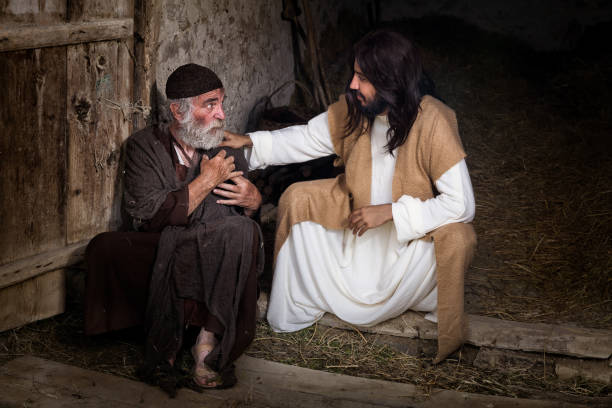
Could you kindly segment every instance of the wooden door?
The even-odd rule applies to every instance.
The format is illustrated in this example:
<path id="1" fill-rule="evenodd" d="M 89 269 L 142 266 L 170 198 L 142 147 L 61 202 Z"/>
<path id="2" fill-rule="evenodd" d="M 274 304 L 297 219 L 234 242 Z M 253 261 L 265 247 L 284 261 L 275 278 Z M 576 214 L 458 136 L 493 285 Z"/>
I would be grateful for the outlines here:
<path id="1" fill-rule="evenodd" d="M 99 232 L 114 229 L 119 222 L 121 151 L 122 144 L 131 132 L 134 66 L 133 53 L 134 0 L 6 0 L 0 3 L 0 83 L 5 90 L 0 95 L 0 241 L 0 288 L 12 289 L 9 297 L 29 295 L 33 302 L 12 301 L 0 295 L 0 302 L 23 303 L 36 303 L 38 284 L 31 279 L 42 278 L 42 274 L 62 267 L 80 255 L 89 239 Z M 0 304 L 0 331 L 59 311 L 41 311 L 34 306 L 15 317 L 15 311 Z M 53 288 L 62 274 L 54 273 Z M 19 291 L 14 285 L 28 286 L 29 290 Z M 48 288 L 39 292 L 48 296 Z M 1 310 L 12 310 L 9 316 Z"/>

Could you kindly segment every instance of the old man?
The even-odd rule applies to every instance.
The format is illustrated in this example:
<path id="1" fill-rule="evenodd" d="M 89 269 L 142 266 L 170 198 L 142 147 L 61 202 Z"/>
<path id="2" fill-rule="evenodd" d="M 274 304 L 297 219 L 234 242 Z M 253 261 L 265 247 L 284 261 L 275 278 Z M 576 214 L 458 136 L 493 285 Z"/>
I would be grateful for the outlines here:
<path id="1" fill-rule="evenodd" d="M 257 277 L 264 265 L 259 226 L 249 217 L 260 207 L 261 195 L 243 174 L 248 170 L 242 151 L 218 147 L 224 136 L 224 89 L 221 81 L 211 69 L 195 64 L 186 64 L 178 68 L 167 78 L 166 91 L 171 119 L 169 126 L 149 126 L 127 139 L 124 181 L 124 210 L 129 216 L 127 232 L 109 232 L 95 237 L 88 246 L 86 257 L 88 268 L 86 296 L 85 327 L 86 334 L 96 334 L 144 323 L 146 331 L 146 363 L 141 373 L 146 379 L 163 385 L 172 395 L 177 387 L 168 378 L 182 344 L 185 328 L 195 326 L 200 330 L 191 351 L 194 359 L 193 380 L 201 387 L 227 387 L 235 382 L 232 363 L 253 339 L 256 319 Z"/>
<path id="2" fill-rule="evenodd" d="M 336 178 L 294 184 L 281 196 L 277 222 L 275 270 L 267 317 L 272 329 L 279 331 L 295 331 L 311 325 L 329 311 L 350 324 L 370 326 L 399 315 L 408 309 L 424 312 L 426 318 L 438 322 L 438 362 L 459 347 L 465 338 L 466 322 L 463 311 L 463 275 L 472 257 L 476 241 L 471 223 L 475 208 L 472 188 L 454 112 L 442 102 L 428 94 L 419 56 L 413 43 L 397 32 L 382 29 L 366 36 L 355 45 L 352 77 L 343 96 L 325 112 L 310 120 L 307 125 L 241 135 L 228 133 L 224 146 L 243 147 L 252 168 L 299 162 L 334 154 L 338 156 L 337 163 L 345 165 L 345 173 Z"/>

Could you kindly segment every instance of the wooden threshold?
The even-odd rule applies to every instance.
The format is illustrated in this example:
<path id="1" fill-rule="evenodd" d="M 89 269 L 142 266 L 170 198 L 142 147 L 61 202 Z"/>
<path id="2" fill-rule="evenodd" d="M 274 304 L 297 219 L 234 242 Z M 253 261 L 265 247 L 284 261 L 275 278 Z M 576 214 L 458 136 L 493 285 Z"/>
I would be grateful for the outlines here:
<path id="1" fill-rule="evenodd" d="M 369 379 L 319 371 L 243 356 L 236 361 L 237 386 L 224 390 L 207 390 L 201 393 L 182 388 L 175 399 L 171 399 L 159 389 L 136 381 L 76 367 L 31 356 L 22 356 L 0 366 L 0 405 L 4 406 L 87 407 L 102 406 L 125 407 L 164 407 L 173 408 L 246 406 L 256 408 L 270 407 L 315 408 L 347 407 L 356 408 L 385 407 L 441 407 L 472 408 L 507 407 L 574 408 L 587 406 L 558 400 L 540 400 L 502 397 L 436 389 L 426 391 L 414 385 Z M 589 400 L 589 406 L 603 407 L 610 402 L 610 398 Z"/>

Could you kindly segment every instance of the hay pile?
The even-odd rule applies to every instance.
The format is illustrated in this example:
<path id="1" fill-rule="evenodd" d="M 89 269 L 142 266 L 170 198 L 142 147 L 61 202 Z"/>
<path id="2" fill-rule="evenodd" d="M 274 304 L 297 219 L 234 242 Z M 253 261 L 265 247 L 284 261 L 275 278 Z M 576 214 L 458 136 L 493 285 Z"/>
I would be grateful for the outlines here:
<path id="1" fill-rule="evenodd" d="M 612 129 L 612 53 L 536 53 L 516 44 L 454 23 L 453 35 L 428 36 L 421 32 L 427 63 L 440 93 L 457 112 L 462 136 L 466 149 L 477 205 L 475 224 L 479 237 L 479 250 L 466 279 L 467 312 L 531 322 L 568 323 L 597 328 L 612 328 L 612 184 L 612 158 L 609 139 Z"/>

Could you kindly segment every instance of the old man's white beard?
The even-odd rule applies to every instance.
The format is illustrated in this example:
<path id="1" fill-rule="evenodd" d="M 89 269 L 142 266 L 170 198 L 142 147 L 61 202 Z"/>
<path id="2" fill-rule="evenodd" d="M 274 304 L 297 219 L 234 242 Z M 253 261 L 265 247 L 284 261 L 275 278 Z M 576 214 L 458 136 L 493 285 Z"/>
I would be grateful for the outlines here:
<path id="1" fill-rule="evenodd" d="M 177 136 L 187 144 L 193 147 L 207 150 L 217 147 L 222 141 L 224 137 L 224 120 L 215 119 L 207 125 L 201 125 L 196 120 L 190 119 L 179 125 Z"/>

